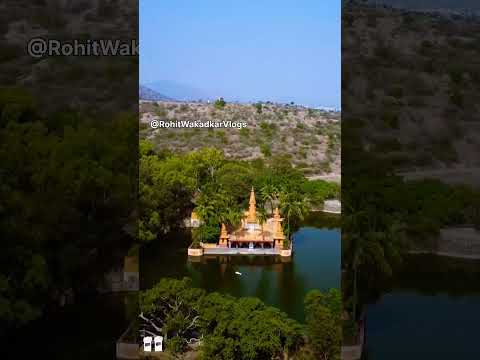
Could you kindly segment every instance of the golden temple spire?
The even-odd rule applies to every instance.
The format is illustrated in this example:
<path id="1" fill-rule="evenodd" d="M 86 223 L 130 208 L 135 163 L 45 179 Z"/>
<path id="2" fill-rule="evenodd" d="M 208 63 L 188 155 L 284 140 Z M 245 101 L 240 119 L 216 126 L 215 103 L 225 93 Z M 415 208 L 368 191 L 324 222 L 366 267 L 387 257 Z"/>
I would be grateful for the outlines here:
<path id="1" fill-rule="evenodd" d="M 274 218 L 276 219 L 280 219 L 280 215 L 278 207 L 276 207 L 274 211 Z"/>
<path id="2" fill-rule="evenodd" d="M 252 187 L 250 195 L 249 205 L 249 209 L 248 213 L 247 220 L 249 223 L 255 223 L 256 221 L 256 202 L 255 197 L 254 188 Z"/>
<path id="3" fill-rule="evenodd" d="M 256 202 L 254 190 L 253 185 L 251 190 L 249 204 L 252 205 L 256 205 Z"/>
<path id="4" fill-rule="evenodd" d="M 228 235 L 225 224 L 223 223 L 222 222 L 221 230 L 220 239 L 227 239 L 228 237 Z"/>
<path id="5" fill-rule="evenodd" d="M 219 246 L 222 247 L 228 247 L 228 235 L 225 224 L 223 223 L 222 222 L 220 237 Z"/>
<path id="6" fill-rule="evenodd" d="M 274 210 L 275 230 L 274 239 L 277 240 L 281 240 L 285 239 L 285 234 L 284 236 L 282 225 L 281 223 L 283 219 L 280 216 L 279 210 L 278 207 Z"/>

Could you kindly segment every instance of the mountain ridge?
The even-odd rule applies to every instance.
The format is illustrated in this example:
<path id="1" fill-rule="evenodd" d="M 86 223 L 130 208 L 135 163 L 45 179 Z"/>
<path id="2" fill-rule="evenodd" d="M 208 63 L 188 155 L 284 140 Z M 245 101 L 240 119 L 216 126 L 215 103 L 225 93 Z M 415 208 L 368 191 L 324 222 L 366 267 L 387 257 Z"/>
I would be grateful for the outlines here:
<path id="1" fill-rule="evenodd" d="M 175 100 L 162 94 L 148 87 L 143 85 L 139 85 L 139 99 L 141 100 L 154 101 L 173 101 Z"/>

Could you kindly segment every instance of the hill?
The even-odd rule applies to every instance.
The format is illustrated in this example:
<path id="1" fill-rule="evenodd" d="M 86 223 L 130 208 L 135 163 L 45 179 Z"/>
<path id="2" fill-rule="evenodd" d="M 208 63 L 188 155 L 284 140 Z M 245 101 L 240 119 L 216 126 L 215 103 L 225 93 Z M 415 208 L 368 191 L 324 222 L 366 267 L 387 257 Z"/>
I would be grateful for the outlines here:
<path id="1" fill-rule="evenodd" d="M 145 86 L 154 91 L 164 94 L 169 97 L 173 98 L 180 101 L 196 101 L 200 99 L 207 100 L 211 100 L 215 98 L 204 91 L 185 84 L 174 81 L 161 80 L 150 83 L 145 84 Z"/>
<path id="2" fill-rule="evenodd" d="M 480 20 L 460 16 L 454 20 L 447 16 L 431 13 L 357 6 L 350 6 L 343 14 L 344 31 L 343 46 L 349 50 L 342 53 L 343 62 L 349 65 L 344 72 L 345 87 L 342 92 L 343 101 L 349 106 L 348 117 L 344 119 L 346 128 L 359 133 L 354 137 L 363 141 L 363 147 L 386 159 L 400 171 L 414 168 L 431 169 L 457 166 L 476 167 L 480 166 L 478 151 L 480 147 L 479 85 L 480 75 L 478 60 L 480 56 Z"/>
<path id="3" fill-rule="evenodd" d="M 244 104 L 230 103 L 221 109 L 216 109 L 213 104 L 206 103 L 142 102 L 140 106 L 141 138 L 147 138 L 159 149 L 166 149 L 176 152 L 187 152 L 210 146 L 222 149 L 227 157 L 242 160 L 262 159 L 275 161 L 279 157 L 286 157 L 307 176 L 340 181 L 340 147 L 341 117 L 339 112 L 332 112 L 298 106 L 268 103 L 260 104 Z M 227 121 L 246 123 L 246 128 L 164 128 L 152 129 L 149 125 L 152 120 L 177 121 L 185 120 L 205 123 Z"/>
<path id="4" fill-rule="evenodd" d="M 145 86 L 141 85 L 139 87 L 139 98 L 140 100 L 153 101 L 172 101 L 174 100 L 157 92 Z"/>

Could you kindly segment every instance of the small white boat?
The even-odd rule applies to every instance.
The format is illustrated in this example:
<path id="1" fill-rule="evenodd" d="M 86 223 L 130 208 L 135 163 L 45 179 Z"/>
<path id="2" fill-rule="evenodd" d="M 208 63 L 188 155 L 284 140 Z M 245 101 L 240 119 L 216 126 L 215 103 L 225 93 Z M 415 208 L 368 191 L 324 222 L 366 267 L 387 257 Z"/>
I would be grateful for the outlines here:
<path id="1" fill-rule="evenodd" d="M 236 276 L 237 275 L 241 275 L 240 276 L 243 274 L 237 271 L 235 271 Z"/>

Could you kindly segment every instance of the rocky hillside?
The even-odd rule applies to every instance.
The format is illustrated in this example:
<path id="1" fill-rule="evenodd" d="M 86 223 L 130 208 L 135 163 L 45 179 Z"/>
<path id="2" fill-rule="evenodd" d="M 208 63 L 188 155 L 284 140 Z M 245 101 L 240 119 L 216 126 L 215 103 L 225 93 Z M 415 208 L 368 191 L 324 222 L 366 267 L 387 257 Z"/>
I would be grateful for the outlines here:
<path id="1" fill-rule="evenodd" d="M 438 13 L 415 12 L 397 9 L 374 8 L 363 5 L 348 6 L 343 14 L 343 49 L 342 54 L 343 68 L 343 102 L 349 107 L 344 109 L 346 117 L 344 125 L 352 131 L 358 131 L 366 149 L 387 158 L 400 169 L 423 168 L 436 168 L 458 166 L 471 167 L 480 166 L 480 84 L 480 20 L 476 18 L 449 17 Z"/>
<path id="2" fill-rule="evenodd" d="M 341 141 L 340 136 L 341 130 L 340 113 L 311 109 L 299 106 L 268 103 L 258 104 L 228 104 L 219 110 L 213 104 L 203 103 L 148 102 L 142 101 L 140 107 L 141 137 L 150 139 L 158 149 L 167 149 L 177 152 L 186 152 L 208 146 L 212 146 L 223 149 L 226 155 L 231 158 L 249 160 L 258 158 L 271 159 L 277 156 L 285 156 L 297 167 L 310 177 L 331 179 L 339 181 L 341 161 L 340 152 Z M 222 121 L 243 122 L 247 124 L 245 128 L 164 128 L 152 129 L 149 123 L 153 120 L 187 120 L 205 122 L 209 121 L 218 122 Z"/>
<path id="3" fill-rule="evenodd" d="M 130 44 L 132 39 L 137 39 L 138 19 L 138 3 L 130 0 L 104 1 L 91 0 L 77 1 L 64 0 L 32 1 L 20 0 L 18 1 L 1 1 L 0 6 L 0 65 L 3 69 L 0 73 L 0 85 L 5 86 L 16 86 L 28 89 L 39 103 L 38 109 L 56 111 L 62 107 L 66 107 L 84 112 L 105 112 L 136 111 L 138 76 L 138 58 L 130 56 L 55 56 L 39 58 L 31 57 L 27 52 L 28 44 L 31 38 L 59 39 L 68 44 L 74 39 L 78 39 L 82 42 L 88 39 L 120 39 L 122 44 Z"/>

